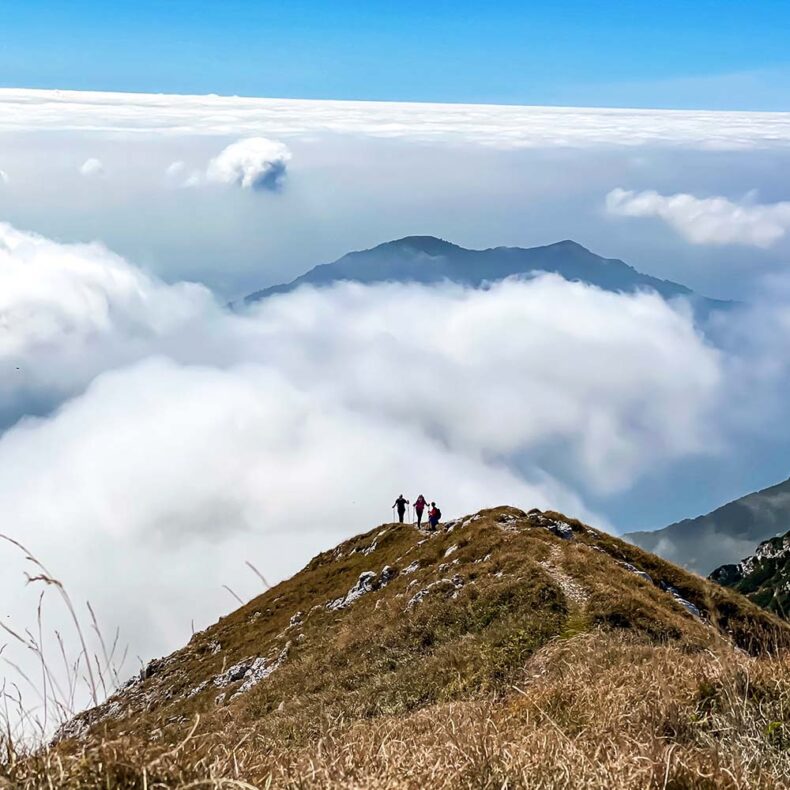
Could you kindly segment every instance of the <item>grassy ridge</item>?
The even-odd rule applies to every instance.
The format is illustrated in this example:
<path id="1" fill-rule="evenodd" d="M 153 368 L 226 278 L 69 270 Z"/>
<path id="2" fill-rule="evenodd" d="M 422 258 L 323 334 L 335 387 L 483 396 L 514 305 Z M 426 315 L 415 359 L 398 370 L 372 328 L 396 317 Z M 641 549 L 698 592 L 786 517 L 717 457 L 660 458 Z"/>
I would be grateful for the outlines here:
<path id="1" fill-rule="evenodd" d="M 194 637 L 184 649 L 149 667 L 144 678 L 71 724 L 72 734 L 50 749 L 6 761 L 4 771 L 15 786 L 30 787 L 57 763 L 59 787 L 179 787 L 202 781 L 204 786 L 362 787 L 560 787 L 780 787 L 790 771 L 790 676 L 787 657 L 790 629 L 737 594 L 692 575 L 637 548 L 555 513 L 532 517 L 512 508 L 496 508 L 457 523 L 451 532 L 427 536 L 406 525 L 385 525 L 318 556 L 302 571 Z M 666 591 L 627 570 L 624 562 L 673 587 L 703 614 L 695 618 Z M 261 667 L 267 675 L 246 689 L 249 675 L 228 680 L 228 670 L 239 665 Z M 561 521 L 572 529 L 573 540 L 563 540 L 540 524 Z M 361 574 L 372 574 L 367 590 L 355 597 Z"/>

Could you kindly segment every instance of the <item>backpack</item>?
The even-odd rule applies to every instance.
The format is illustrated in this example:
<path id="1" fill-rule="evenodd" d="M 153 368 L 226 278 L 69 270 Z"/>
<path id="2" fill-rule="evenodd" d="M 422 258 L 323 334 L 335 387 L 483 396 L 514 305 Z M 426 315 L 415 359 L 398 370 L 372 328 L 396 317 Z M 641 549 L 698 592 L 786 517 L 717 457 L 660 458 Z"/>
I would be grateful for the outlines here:
<path id="1" fill-rule="evenodd" d="M 434 512 L 434 517 L 438 522 L 441 518 L 441 514 L 442 516 L 440 509 L 437 507 Z"/>

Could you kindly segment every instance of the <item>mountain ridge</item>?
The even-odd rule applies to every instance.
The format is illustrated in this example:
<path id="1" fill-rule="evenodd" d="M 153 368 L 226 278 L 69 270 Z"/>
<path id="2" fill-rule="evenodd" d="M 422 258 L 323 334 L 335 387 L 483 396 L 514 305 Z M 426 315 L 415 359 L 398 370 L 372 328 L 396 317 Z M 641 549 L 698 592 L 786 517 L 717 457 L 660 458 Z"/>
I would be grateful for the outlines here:
<path id="1" fill-rule="evenodd" d="M 601 257 L 571 239 L 531 248 L 499 246 L 477 250 L 464 247 L 434 236 L 408 236 L 379 244 L 372 248 L 352 251 L 329 263 L 319 264 L 290 282 L 272 286 L 249 294 L 240 303 L 248 305 L 274 295 L 289 292 L 302 285 L 324 287 L 340 281 L 351 281 L 369 284 L 388 282 L 408 282 L 432 284 L 448 281 L 472 287 L 478 287 L 513 276 L 529 277 L 536 272 L 556 273 L 570 281 L 580 281 L 612 291 L 632 292 L 649 288 L 667 299 L 687 297 L 703 310 L 724 309 L 732 303 L 702 296 L 681 284 L 642 273 L 620 259 Z"/>
<path id="2" fill-rule="evenodd" d="M 772 652 L 790 646 L 790 627 L 734 592 L 689 573 L 612 536 L 559 513 L 502 506 L 457 518 L 432 533 L 407 524 L 383 524 L 316 556 L 304 569 L 195 635 L 183 649 L 151 662 L 106 702 L 73 718 L 60 732 L 55 747 L 60 776 L 74 777 L 71 787 L 112 787 L 107 775 L 126 777 L 124 787 L 195 785 L 210 780 L 217 786 L 303 787 L 385 787 L 530 786 L 538 777 L 545 787 L 642 788 L 663 781 L 668 787 L 767 786 L 790 762 L 781 740 L 767 741 L 760 760 L 743 761 L 741 747 L 721 744 L 720 731 L 733 732 L 736 714 L 747 739 L 774 720 L 790 691 L 783 659 Z M 760 704 L 748 705 L 730 689 L 747 667 Z M 737 700 L 737 711 L 727 712 L 730 698 Z M 482 755 L 473 744 L 489 743 Z"/>
<path id="3" fill-rule="evenodd" d="M 790 525 L 790 479 L 738 498 L 697 517 L 684 519 L 654 531 L 636 531 L 624 534 L 623 538 L 648 551 L 654 552 L 668 560 L 707 576 L 717 567 L 730 564 L 752 552 L 755 545 L 784 532 Z"/>

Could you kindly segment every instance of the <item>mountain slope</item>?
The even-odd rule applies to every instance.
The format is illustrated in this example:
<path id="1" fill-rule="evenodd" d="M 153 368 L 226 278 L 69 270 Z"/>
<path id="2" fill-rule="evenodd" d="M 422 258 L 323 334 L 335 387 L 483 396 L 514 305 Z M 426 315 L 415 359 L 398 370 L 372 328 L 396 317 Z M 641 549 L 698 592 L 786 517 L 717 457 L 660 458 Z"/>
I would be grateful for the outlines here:
<path id="1" fill-rule="evenodd" d="M 754 737 L 790 700 L 785 658 L 760 657 L 790 644 L 790 628 L 739 595 L 560 514 L 501 507 L 463 518 L 434 533 L 419 532 L 410 525 L 386 524 L 316 557 L 305 569 L 195 636 L 185 648 L 153 662 L 104 704 L 75 718 L 62 729 L 57 749 L 75 786 L 99 787 L 120 771 L 132 788 L 146 765 L 146 782 L 169 788 L 193 781 L 242 780 L 266 787 L 457 787 L 461 786 L 646 787 L 666 779 L 664 786 L 767 786 L 790 765 L 790 753 L 780 743 Z M 747 706 L 731 689 L 745 670 L 760 693 L 760 706 Z M 729 723 L 729 699 L 737 701 L 743 739 L 728 750 L 718 731 L 741 732 Z M 754 760 L 744 761 L 745 740 L 760 751 Z"/>
<path id="2" fill-rule="evenodd" d="M 480 250 L 471 250 L 431 236 L 412 236 L 379 245 L 372 249 L 350 253 L 331 263 L 317 266 L 289 283 L 275 286 L 250 294 L 243 302 L 251 303 L 275 294 L 287 292 L 301 285 L 326 286 L 339 281 L 348 280 L 367 284 L 391 281 L 430 284 L 446 280 L 474 287 L 516 275 L 526 276 L 535 271 L 556 272 L 566 279 L 583 281 L 607 290 L 628 292 L 651 288 L 666 298 L 685 296 L 709 308 L 729 304 L 699 297 L 683 285 L 642 274 L 621 260 L 600 257 L 575 242 L 567 240 L 546 246 L 526 249 L 502 247 Z"/>
<path id="3" fill-rule="evenodd" d="M 716 569 L 710 576 L 713 581 L 736 590 L 745 595 L 756 604 L 790 621 L 790 530 L 783 536 L 775 537 L 761 543 L 753 554 L 736 564 L 727 564 Z"/>
<path id="4" fill-rule="evenodd" d="M 749 554 L 757 543 L 785 532 L 790 526 L 790 479 L 781 483 L 737 499 L 705 515 L 681 521 L 658 530 L 627 533 L 623 537 L 636 545 L 696 572 L 706 575 L 719 566 L 732 563 Z"/>

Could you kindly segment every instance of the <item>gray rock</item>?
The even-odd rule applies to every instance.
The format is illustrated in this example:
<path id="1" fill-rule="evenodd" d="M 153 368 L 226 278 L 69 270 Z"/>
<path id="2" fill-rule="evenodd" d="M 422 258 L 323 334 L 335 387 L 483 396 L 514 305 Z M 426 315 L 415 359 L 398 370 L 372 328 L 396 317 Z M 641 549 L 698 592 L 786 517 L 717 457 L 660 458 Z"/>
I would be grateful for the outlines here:
<path id="1" fill-rule="evenodd" d="M 675 593 L 673 597 L 676 602 L 682 606 L 691 614 L 697 619 L 701 619 L 701 614 L 698 608 L 693 604 L 679 595 Z"/>
<path id="2" fill-rule="evenodd" d="M 214 686 L 222 687 L 242 680 L 255 659 L 248 658 L 231 666 L 222 673 L 214 677 L 213 682 Z"/>
<path id="3" fill-rule="evenodd" d="M 573 539 L 573 530 L 567 523 L 558 521 L 552 523 L 547 527 L 550 532 L 559 537 L 565 540 L 569 540 Z"/>
<path id="4" fill-rule="evenodd" d="M 348 592 L 344 597 L 336 599 L 327 603 L 325 607 L 331 611 L 337 611 L 348 607 L 364 595 L 374 590 L 373 581 L 376 577 L 375 573 L 371 571 L 367 571 L 360 574 L 357 582 Z"/>
<path id="5" fill-rule="evenodd" d="M 642 571 L 631 564 L 627 562 L 620 562 L 621 566 L 627 569 L 627 570 L 643 579 L 647 582 L 652 585 L 654 583 L 650 575 Z"/>
<path id="6" fill-rule="evenodd" d="M 417 592 L 409 601 L 407 605 L 407 609 L 412 608 L 420 603 L 429 595 L 433 592 L 441 590 L 452 591 L 455 593 L 464 586 L 464 581 L 460 575 L 456 574 L 452 579 L 444 578 L 440 579 Z"/>

